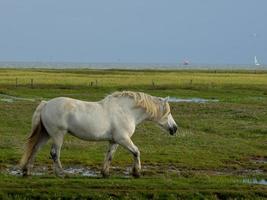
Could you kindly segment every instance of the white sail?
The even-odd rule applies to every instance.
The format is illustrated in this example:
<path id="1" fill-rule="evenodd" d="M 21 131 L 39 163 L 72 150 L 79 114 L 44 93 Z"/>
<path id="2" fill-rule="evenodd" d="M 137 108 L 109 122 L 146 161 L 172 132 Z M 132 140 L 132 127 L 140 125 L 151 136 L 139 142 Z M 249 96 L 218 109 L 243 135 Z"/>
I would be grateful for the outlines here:
<path id="1" fill-rule="evenodd" d="M 254 63 L 257 67 L 258 66 L 260 65 L 258 61 L 256 55 L 254 58 Z"/>

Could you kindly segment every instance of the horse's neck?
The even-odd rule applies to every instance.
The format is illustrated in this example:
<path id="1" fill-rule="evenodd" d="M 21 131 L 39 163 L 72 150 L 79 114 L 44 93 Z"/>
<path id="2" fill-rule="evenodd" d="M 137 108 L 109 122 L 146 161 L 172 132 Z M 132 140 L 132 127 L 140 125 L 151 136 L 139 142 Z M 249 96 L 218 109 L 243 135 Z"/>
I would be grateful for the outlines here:
<path id="1" fill-rule="evenodd" d="M 141 108 L 141 107 L 139 108 L 134 105 L 136 104 L 133 99 L 127 98 L 121 98 L 119 104 L 123 109 L 123 110 L 131 116 L 135 122 L 136 125 L 140 124 L 142 122 L 147 119 L 148 119 L 148 115 L 145 110 L 146 109 Z"/>
<path id="2" fill-rule="evenodd" d="M 134 118 L 135 118 L 135 121 L 136 125 L 137 125 L 146 120 L 147 118 L 148 120 L 148 115 L 144 110 L 143 108 L 138 108 L 133 110 L 132 110 Z"/>

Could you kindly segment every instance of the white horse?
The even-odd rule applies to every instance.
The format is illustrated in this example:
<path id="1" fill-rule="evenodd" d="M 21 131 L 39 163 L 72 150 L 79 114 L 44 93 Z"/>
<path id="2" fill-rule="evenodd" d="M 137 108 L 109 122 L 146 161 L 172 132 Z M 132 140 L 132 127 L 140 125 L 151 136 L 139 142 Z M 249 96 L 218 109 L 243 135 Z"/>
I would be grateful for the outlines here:
<path id="1" fill-rule="evenodd" d="M 135 92 L 125 91 L 123 92 L 116 92 L 110 95 L 98 102 L 87 102 L 64 97 L 55 98 L 49 101 L 42 101 L 35 110 L 32 120 L 32 130 L 26 144 L 26 148 L 21 160 L 21 165 L 24 176 L 29 175 L 37 152 L 43 144 L 47 142 L 50 137 L 52 140 L 52 145 L 50 154 L 54 164 L 54 168 L 56 175 L 60 176 L 64 175 L 60 160 L 60 152 L 63 141 L 64 135 L 68 133 L 81 139 L 91 141 L 109 141 L 109 148 L 104 160 L 103 168 L 101 172 L 104 177 L 109 176 L 109 167 L 114 154 L 119 144 L 128 150 L 134 155 L 133 176 L 139 178 L 141 168 L 140 157 L 140 153 L 138 149 L 134 144 L 131 139 L 137 125 L 145 120 L 150 120 L 157 123 L 172 135 L 176 132 L 177 126 L 171 114 L 168 102 L 168 98 L 155 97 L 141 92 Z"/>

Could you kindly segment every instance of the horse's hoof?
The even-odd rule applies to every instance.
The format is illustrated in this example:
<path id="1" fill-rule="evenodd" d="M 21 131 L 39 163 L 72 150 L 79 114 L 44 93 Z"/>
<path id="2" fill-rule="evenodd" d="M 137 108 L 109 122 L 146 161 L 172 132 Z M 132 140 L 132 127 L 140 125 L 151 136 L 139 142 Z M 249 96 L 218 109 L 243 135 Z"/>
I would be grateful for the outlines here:
<path id="1" fill-rule="evenodd" d="M 107 172 L 103 171 L 101 171 L 102 177 L 105 178 L 109 178 L 110 176 L 111 175 Z"/>
<path id="2" fill-rule="evenodd" d="M 29 177 L 30 175 L 26 173 L 22 173 L 22 177 L 25 178 Z"/>
<path id="3" fill-rule="evenodd" d="M 135 169 L 134 168 L 132 174 L 134 178 L 140 178 L 141 174 L 140 172 Z"/>
<path id="4" fill-rule="evenodd" d="M 22 169 L 22 176 L 24 177 L 26 177 L 30 176 L 30 172 L 29 169 Z"/>
<path id="5" fill-rule="evenodd" d="M 132 174 L 134 178 L 140 178 L 141 176 L 141 174 L 139 173 L 134 173 Z"/>

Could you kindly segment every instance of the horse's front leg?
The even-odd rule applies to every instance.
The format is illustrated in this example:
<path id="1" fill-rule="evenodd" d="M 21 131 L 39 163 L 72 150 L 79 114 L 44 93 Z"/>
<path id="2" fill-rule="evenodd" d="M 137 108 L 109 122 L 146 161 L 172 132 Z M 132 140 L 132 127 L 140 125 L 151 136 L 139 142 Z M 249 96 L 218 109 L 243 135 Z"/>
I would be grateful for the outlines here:
<path id="1" fill-rule="evenodd" d="M 104 177 L 108 177 L 109 175 L 109 170 L 110 164 L 112 160 L 114 154 L 118 146 L 118 144 L 111 142 L 109 143 L 109 147 L 105 157 L 103 167 L 101 173 L 103 176 Z"/>
<path id="2" fill-rule="evenodd" d="M 128 137 L 121 139 L 117 142 L 125 148 L 129 150 L 133 155 L 134 159 L 133 169 L 132 170 L 132 174 L 135 178 L 139 178 L 140 176 L 141 165 L 140 156 L 140 152 L 137 146 L 135 146 L 131 139 Z"/>

